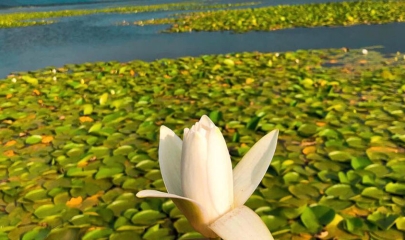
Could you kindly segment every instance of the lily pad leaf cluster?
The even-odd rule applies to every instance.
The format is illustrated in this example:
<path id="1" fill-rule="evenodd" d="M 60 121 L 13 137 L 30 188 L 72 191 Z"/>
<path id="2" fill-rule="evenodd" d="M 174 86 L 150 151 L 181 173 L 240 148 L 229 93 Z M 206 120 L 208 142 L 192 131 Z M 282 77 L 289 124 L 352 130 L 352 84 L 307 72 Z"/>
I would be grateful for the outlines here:
<path id="1" fill-rule="evenodd" d="M 134 61 L 123 63 L 113 61 L 65 65 L 59 68 L 51 67 L 28 72 L 14 72 L 0 82 L 0 214 L 1 238 L 16 239 L 104 239 L 173 239 L 202 238 L 191 227 L 184 216 L 170 199 L 139 199 L 134 195 L 145 188 L 166 192 L 158 160 L 159 128 L 164 124 L 180 137 L 184 128 L 194 125 L 203 114 L 209 116 L 224 135 L 234 168 L 259 139 L 275 129 L 279 129 L 278 144 L 271 165 L 265 169 L 265 176 L 245 204 L 261 218 L 276 239 L 309 238 L 338 239 L 404 239 L 405 148 L 404 111 L 405 61 L 402 54 L 384 55 L 370 48 L 367 57 L 358 50 L 327 49 L 277 53 L 251 52 L 172 59 L 160 59 L 152 62 Z"/>

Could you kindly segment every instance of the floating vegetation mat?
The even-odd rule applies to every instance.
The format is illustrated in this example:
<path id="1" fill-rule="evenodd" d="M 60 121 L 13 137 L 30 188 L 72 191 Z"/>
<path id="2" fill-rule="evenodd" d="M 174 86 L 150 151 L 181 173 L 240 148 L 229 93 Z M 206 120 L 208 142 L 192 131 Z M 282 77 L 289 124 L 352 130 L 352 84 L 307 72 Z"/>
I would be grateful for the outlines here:
<path id="1" fill-rule="evenodd" d="M 131 6 L 107 8 L 98 9 L 76 10 L 62 10 L 58 11 L 36 12 L 22 12 L 14 13 L 0 14 L 0 28 L 24 27 L 38 25 L 45 25 L 55 23 L 55 20 L 51 20 L 48 18 L 55 18 L 76 16 L 107 13 L 134 13 L 147 12 L 164 11 L 187 10 L 217 9 L 222 8 L 257 5 L 257 2 L 251 2 L 232 4 L 214 4 L 204 3 L 186 2 L 184 3 L 160 4 L 156 5 L 138 6 Z"/>
<path id="2" fill-rule="evenodd" d="M 274 53 L 243 53 L 157 60 L 152 62 L 134 61 L 126 63 L 104 62 L 67 65 L 58 69 L 48 68 L 26 73 L 15 73 L 0 82 L 0 239 L 85 239 L 150 239 L 178 239 L 199 238 L 170 199 L 137 199 L 134 194 L 143 189 L 165 190 L 157 160 L 159 126 L 165 125 L 181 136 L 183 128 L 190 126 L 206 113 L 221 129 L 227 141 L 233 163 L 237 163 L 255 142 L 272 129 L 280 129 L 279 142 L 275 156 L 261 184 L 246 204 L 258 213 L 277 239 L 405 239 L 405 117 L 404 113 L 405 61 L 402 55 L 387 57 L 373 51 L 364 56 L 360 50 L 344 51 L 340 49 Z"/>
<path id="3" fill-rule="evenodd" d="M 375 1 L 369 1 L 332 2 L 317 4 L 287 5 L 283 5 L 250 9 L 243 9 L 214 11 L 198 12 L 186 14 L 179 14 L 171 18 L 157 19 L 135 22 L 136 25 L 161 24 L 171 24 L 172 26 L 164 32 L 213 31 L 231 31 L 241 33 L 251 31 L 271 31 L 281 29 L 299 27 L 340 26 L 346 26 L 360 24 L 380 24 L 394 22 L 405 22 L 405 1 L 401 0 L 387 1 L 383 1 L 379 0 Z"/>

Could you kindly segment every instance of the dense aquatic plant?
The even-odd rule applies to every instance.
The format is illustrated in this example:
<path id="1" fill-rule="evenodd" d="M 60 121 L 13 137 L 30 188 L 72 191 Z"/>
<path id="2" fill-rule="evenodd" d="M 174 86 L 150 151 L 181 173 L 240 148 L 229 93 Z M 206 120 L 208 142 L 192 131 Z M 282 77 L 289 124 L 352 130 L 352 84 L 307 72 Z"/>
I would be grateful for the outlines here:
<path id="1" fill-rule="evenodd" d="M 293 5 L 284 5 L 246 9 L 225 10 L 217 11 L 208 11 L 177 15 L 171 18 L 157 19 L 135 22 L 135 24 L 145 25 L 150 24 L 172 24 L 172 26 L 164 32 L 214 31 L 231 31 L 240 33 L 251 31 L 271 31 L 281 29 L 299 27 L 340 26 L 347 26 L 359 24 L 379 24 L 393 22 L 401 22 L 405 21 L 405 1 L 378 0 L 376 1 L 356 1 Z"/>
<path id="2" fill-rule="evenodd" d="M 43 25 L 55 23 L 57 20 L 49 20 L 49 18 L 55 18 L 76 16 L 109 13 L 135 13 L 146 12 L 163 11 L 186 10 L 192 10 L 213 9 L 234 7 L 241 6 L 248 6 L 258 4 L 255 2 L 251 2 L 232 4 L 206 4 L 191 2 L 185 2 L 183 3 L 160 4 L 143 6 L 133 6 L 113 7 L 97 9 L 62 10 L 56 11 L 32 12 L 21 12 L 0 14 L 0 28 L 24 27 L 38 25 Z"/>
<path id="3" fill-rule="evenodd" d="M 134 195 L 143 189 L 166 190 L 158 160 L 159 129 L 163 124 L 180 136 L 184 128 L 194 125 L 204 113 L 220 128 L 228 147 L 233 167 L 237 165 L 254 144 L 273 129 L 279 129 L 278 145 L 271 164 L 259 185 L 245 204 L 257 214 L 270 230 L 275 239 L 310 238 L 343 239 L 403 239 L 405 231 L 405 216 L 403 212 L 405 188 L 404 164 L 405 140 L 404 122 L 405 62 L 403 54 L 385 55 L 367 47 L 367 55 L 356 49 L 305 50 L 279 53 L 240 53 L 156 60 L 151 62 L 135 61 L 124 63 L 114 61 L 76 64 L 10 74 L 8 78 L 0 80 L 0 222 L 2 239 L 108 239 L 115 240 L 166 239 L 187 239 L 200 237 L 171 200 L 154 198 L 139 199 Z"/>

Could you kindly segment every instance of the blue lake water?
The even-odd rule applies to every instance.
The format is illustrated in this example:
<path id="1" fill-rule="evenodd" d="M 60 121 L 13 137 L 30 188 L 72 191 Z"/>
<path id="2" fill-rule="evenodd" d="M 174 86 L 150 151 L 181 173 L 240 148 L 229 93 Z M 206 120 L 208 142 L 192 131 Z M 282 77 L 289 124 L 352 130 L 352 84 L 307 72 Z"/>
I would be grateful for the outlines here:
<path id="1" fill-rule="evenodd" d="M 380 25 L 361 25 L 349 27 L 329 27 L 288 29 L 269 32 L 251 32 L 243 34 L 234 34 L 227 32 L 209 32 L 166 34 L 157 33 L 166 26 L 117 26 L 116 22 L 139 20 L 164 17 L 175 12 L 156 12 L 154 13 L 122 14 L 104 14 L 64 18 L 56 24 L 23 28 L 0 29 L 0 78 L 5 78 L 10 72 L 35 70 L 49 66 L 63 66 L 64 64 L 114 60 L 127 61 L 137 59 L 149 61 L 159 58 L 173 58 L 185 56 L 196 56 L 206 54 L 215 54 L 248 51 L 276 52 L 303 49 L 336 48 L 344 47 L 357 48 L 379 45 L 385 46 L 379 50 L 386 53 L 405 52 L 405 30 L 405 23 L 395 23 Z M 96 8 L 100 4 L 93 4 Z"/>
<path id="2" fill-rule="evenodd" d="M 204 0 L 18 0 L 0 0 L 0 13 L 17 12 L 25 11 L 23 12 L 36 11 L 50 11 L 70 9 L 89 9 L 120 6 L 137 5 L 159 4 L 163 3 L 184 2 L 199 2 Z M 345 0 L 263 0 L 260 1 L 250 0 L 250 2 L 262 2 L 256 7 L 265 6 L 272 6 L 284 4 L 290 4 L 288 5 L 299 4 L 333 2 L 341 2 Z M 205 0 L 210 2 L 219 3 L 244 3 L 248 1 L 244 0 Z M 346 0 L 347 1 L 353 1 L 351 0 Z"/>
<path id="3" fill-rule="evenodd" d="M 52 6 L 63 5 L 69 5 L 88 4 L 97 3 L 110 2 L 114 3 L 115 2 L 121 2 L 124 0 L 2 0 L 0 3 L 0 7 L 6 8 L 15 7 L 37 6 L 49 6 L 54 5 Z M 132 0 L 128 0 L 126 1 L 130 1 Z"/>

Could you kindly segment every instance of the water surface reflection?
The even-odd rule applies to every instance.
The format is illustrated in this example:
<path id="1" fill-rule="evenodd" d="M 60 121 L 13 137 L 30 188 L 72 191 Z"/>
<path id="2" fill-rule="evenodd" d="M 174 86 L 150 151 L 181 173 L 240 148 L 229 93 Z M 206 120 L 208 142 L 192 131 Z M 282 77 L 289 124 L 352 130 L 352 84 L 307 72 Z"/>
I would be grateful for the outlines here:
<path id="1" fill-rule="evenodd" d="M 38 0 L 34 1 L 30 0 L 22 0 L 18 1 L 12 0 L 2 0 L 0 3 L 0 13 L 22 12 L 39 11 L 54 11 L 70 9 L 93 9 L 111 7 L 129 6 L 161 4 L 183 2 L 190 2 L 194 0 L 85 0 L 78 3 L 78 0 Z M 290 5 L 297 4 L 318 3 L 331 2 L 354 1 L 356 0 L 263 0 L 259 1 L 255 0 L 249 0 L 252 2 L 262 2 L 254 7 L 282 5 L 288 4 Z M 214 3 L 246 3 L 246 0 L 205 0 L 207 2 Z M 198 0 L 196 2 L 205 1 L 203 0 Z M 52 4 L 48 3 L 52 2 Z"/>
<path id="2" fill-rule="evenodd" d="M 108 61 L 112 60 L 127 61 L 138 59 L 150 61 L 159 58 L 174 58 L 184 56 L 196 56 L 204 54 L 215 54 L 246 51 L 261 51 L 266 52 L 285 51 L 301 49 L 338 48 L 345 46 L 351 48 L 358 48 L 366 46 L 379 45 L 385 46 L 380 51 L 391 53 L 398 51 L 405 51 L 405 33 L 404 29 L 405 23 L 395 23 L 380 25 L 361 25 L 350 27 L 344 27 L 328 28 L 330 27 L 288 29 L 271 32 L 251 32 L 244 34 L 238 34 L 215 32 L 184 33 L 178 34 L 156 34 L 165 26 L 96 26 L 79 21 L 77 22 L 64 22 L 53 25 L 26 28 L 0 29 L 0 77 L 5 77 L 9 72 L 33 70 L 51 65 L 60 66 L 69 63 L 79 63 L 93 61 Z M 75 29 L 71 29 L 74 25 Z"/>

